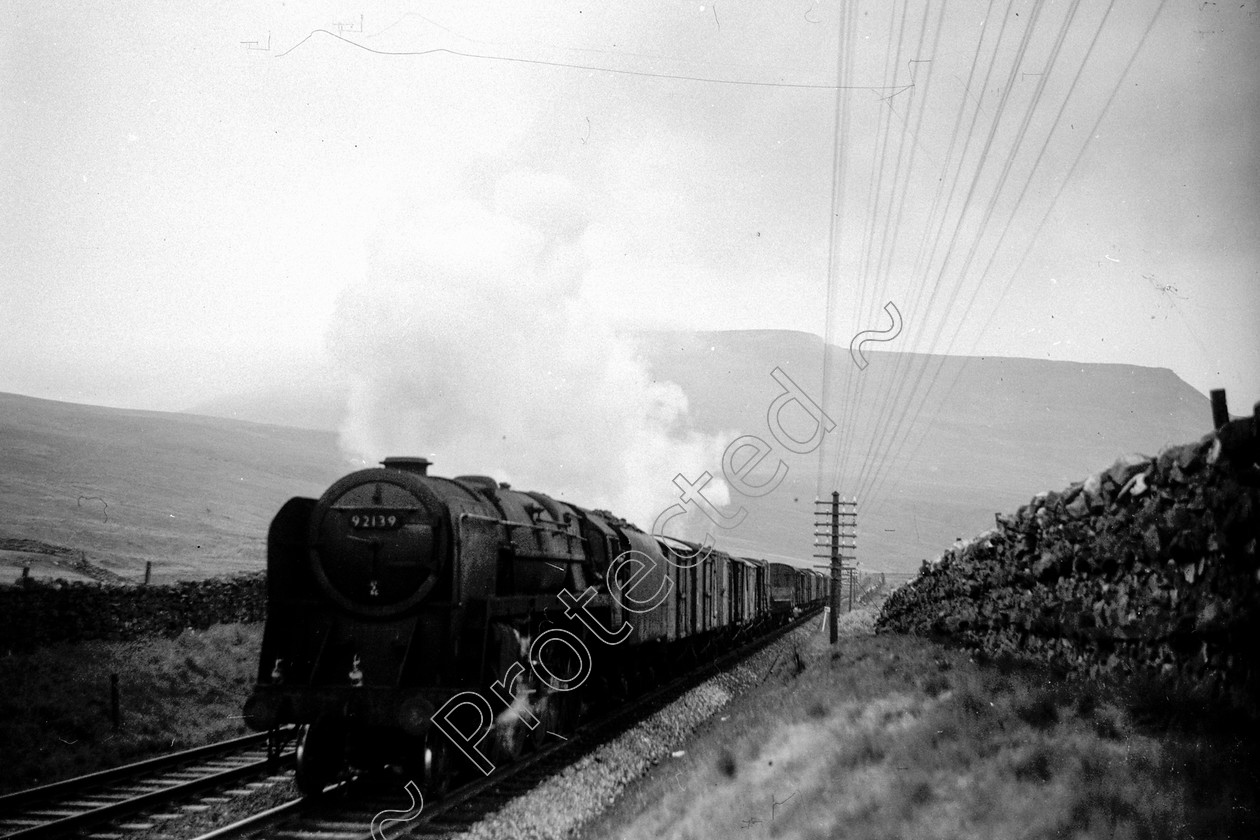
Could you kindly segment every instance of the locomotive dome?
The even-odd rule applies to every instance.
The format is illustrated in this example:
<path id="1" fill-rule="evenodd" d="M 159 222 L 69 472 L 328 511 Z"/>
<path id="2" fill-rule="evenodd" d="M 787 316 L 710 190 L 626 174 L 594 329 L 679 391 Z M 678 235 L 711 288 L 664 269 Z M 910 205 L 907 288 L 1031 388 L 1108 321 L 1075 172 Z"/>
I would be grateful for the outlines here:
<path id="1" fill-rule="evenodd" d="M 319 499 L 311 517 L 309 542 L 313 574 L 328 596 L 345 609 L 365 615 L 384 617 L 405 612 L 420 602 L 433 589 L 441 569 L 445 540 L 445 504 L 428 486 L 426 458 L 386 458 L 381 467 L 354 472 L 333 484 Z"/>
<path id="2" fill-rule="evenodd" d="M 277 745 L 285 724 L 297 725 L 295 781 L 304 796 L 321 796 L 330 783 L 351 773 L 393 765 L 438 794 L 478 769 L 487 772 L 551 738 L 566 740 L 593 711 L 617 706 L 636 683 L 659 684 L 743 640 L 787 625 L 802 610 L 820 611 L 825 599 L 825 576 L 788 565 L 705 550 L 684 541 L 661 540 L 619 517 L 558 500 L 544 493 L 515 490 L 487 475 L 430 476 L 426 457 L 394 457 L 341 478 L 317 499 L 300 495 L 287 500 L 272 520 L 267 539 L 267 616 L 254 691 L 244 709 L 249 727 L 271 731 Z M 585 642 L 618 647 L 596 664 Z M 633 558 L 642 566 L 627 580 L 616 558 Z M 481 751 L 488 727 L 493 758 Z M 513 712 L 497 713 L 491 695 Z M 626 593 L 658 593 L 642 601 Z M 621 619 L 621 608 L 634 613 L 632 622 Z M 623 607 L 623 595 L 638 608 Z"/>

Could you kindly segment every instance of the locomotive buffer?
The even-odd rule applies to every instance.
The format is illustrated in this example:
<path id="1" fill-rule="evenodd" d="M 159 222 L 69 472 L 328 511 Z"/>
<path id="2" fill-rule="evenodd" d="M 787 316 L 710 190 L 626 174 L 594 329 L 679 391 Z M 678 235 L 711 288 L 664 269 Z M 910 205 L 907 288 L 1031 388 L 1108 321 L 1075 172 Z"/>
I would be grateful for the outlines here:
<path id="1" fill-rule="evenodd" d="M 830 551 L 825 554 L 814 553 L 815 558 L 830 559 L 830 566 L 816 566 L 830 569 L 829 628 L 830 642 L 834 645 L 838 640 L 837 615 L 841 599 L 841 590 L 846 573 L 850 580 L 850 609 L 852 609 L 852 590 L 855 583 L 856 554 L 842 554 L 842 550 L 856 551 L 857 496 L 850 501 L 841 499 L 838 491 L 833 491 L 831 501 L 815 500 L 815 548 L 827 545 L 821 540 L 830 540 Z M 844 561 L 852 561 L 848 566 Z"/>

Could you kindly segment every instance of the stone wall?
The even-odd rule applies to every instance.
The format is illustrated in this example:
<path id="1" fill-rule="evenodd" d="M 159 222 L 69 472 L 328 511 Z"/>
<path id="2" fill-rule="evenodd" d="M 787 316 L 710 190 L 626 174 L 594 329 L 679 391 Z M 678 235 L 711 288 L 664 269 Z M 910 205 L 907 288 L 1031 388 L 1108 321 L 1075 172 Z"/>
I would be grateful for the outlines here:
<path id="1" fill-rule="evenodd" d="M 128 640 L 157 636 L 173 636 L 188 628 L 203 629 L 217 623 L 262 621 L 266 611 L 266 574 L 260 573 L 159 586 L 106 585 L 78 582 L 23 580 L 19 585 L 0 587 L 0 653 L 27 650 L 53 642 L 95 639 Z"/>
<path id="2" fill-rule="evenodd" d="M 1042 492 L 1012 515 L 996 515 L 996 527 L 949 551 L 888 598 L 877 624 L 879 630 L 945 636 L 993 655 L 1008 653 L 1052 663 L 1079 673 L 1155 674 L 1205 689 L 1218 697 L 1228 695 L 1255 710 L 1260 677 L 1260 559 L 1257 554 L 1260 470 L 1254 419 L 1235 420 L 1194 444 L 1167 448 L 1156 457 L 1130 456 L 1060 492 Z"/>

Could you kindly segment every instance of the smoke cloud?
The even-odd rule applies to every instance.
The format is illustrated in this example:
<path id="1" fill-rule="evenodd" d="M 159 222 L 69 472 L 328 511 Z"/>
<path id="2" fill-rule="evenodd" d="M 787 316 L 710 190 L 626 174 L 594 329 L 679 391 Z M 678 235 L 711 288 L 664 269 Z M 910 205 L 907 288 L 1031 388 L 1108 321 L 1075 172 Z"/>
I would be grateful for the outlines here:
<path id="1" fill-rule="evenodd" d="M 369 244 L 366 280 L 342 293 L 330 338 L 332 352 L 350 380 L 348 418 L 340 434 L 345 453 L 372 463 L 388 455 L 428 455 L 438 475 L 487 474 L 521 489 L 540 490 L 587 507 L 606 507 L 645 528 L 678 497 L 671 479 L 680 472 L 692 478 L 720 464 L 725 438 L 699 434 L 688 424 L 686 395 L 674 383 L 655 381 L 628 339 L 582 300 L 588 215 L 580 193 L 565 178 L 521 169 L 498 178 L 489 197 L 418 203 L 384 224 Z M 717 505 L 729 502 L 726 487 L 716 478 L 704 492 Z"/>

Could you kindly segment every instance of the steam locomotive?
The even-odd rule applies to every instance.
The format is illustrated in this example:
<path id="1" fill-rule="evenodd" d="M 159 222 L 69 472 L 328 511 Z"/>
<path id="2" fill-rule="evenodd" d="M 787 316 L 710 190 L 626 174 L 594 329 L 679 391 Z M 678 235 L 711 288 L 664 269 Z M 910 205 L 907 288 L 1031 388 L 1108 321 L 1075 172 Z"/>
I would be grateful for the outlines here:
<path id="1" fill-rule="evenodd" d="M 651 535 L 606 511 L 591 511 L 538 493 L 517 491 L 486 476 L 430 477 L 428 459 L 395 457 L 337 480 L 319 499 L 292 498 L 275 515 L 268 532 L 268 608 L 256 685 L 245 707 L 245 720 L 255 730 L 276 733 L 291 723 L 297 729 L 297 782 L 304 794 L 315 795 L 349 769 L 396 765 L 437 795 L 469 763 L 486 772 L 552 735 L 565 735 L 594 707 L 618 702 L 641 688 L 826 600 L 825 575 Z"/>

